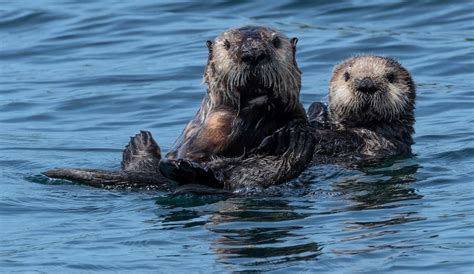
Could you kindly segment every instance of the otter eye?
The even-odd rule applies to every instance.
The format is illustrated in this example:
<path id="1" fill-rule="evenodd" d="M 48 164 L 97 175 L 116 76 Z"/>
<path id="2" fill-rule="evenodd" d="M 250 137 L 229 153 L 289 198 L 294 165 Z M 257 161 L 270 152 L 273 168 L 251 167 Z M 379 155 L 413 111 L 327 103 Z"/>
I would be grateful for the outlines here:
<path id="1" fill-rule="evenodd" d="M 224 45 L 226 49 L 229 49 L 230 47 L 230 43 L 227 39 L 224 41 Z"/>
<path id="2" fill-rule="evenodd" d="M 396 80 L 394 79 L 396 78 L 394 73 L 388 73 L 386 77 L 389 82 L 392 83 Z"/>
<path id="3" fill-rule="evenodd" d="M 279 47 L 281 42 L 279 37 L 274 37 L 272 41 L 272 43 L 276 49 L 277 48 Z"/>
<path id="4" fill-rule="evenodd" d="M 350 74 L 347 72 L 345 72 L 344 75 L 344 80 L 347 82 L 350 78 Z"/>

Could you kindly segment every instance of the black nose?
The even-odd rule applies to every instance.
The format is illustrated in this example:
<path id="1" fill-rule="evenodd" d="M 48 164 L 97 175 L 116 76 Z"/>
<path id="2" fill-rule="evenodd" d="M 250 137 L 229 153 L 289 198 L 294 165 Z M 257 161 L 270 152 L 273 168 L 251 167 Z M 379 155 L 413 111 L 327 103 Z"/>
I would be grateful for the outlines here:
<path id="1" fill-rule="evenodd" d="M 373 93 L 377 91 L 377 88 L 374 82 L 371 78 L 370 78 L 367 77 L 360 80 L 361 79 L 356 79 L 355 82 L 356 89 L 361 92 L 366 93 Z"/>
<path id="2" fill-rule="evenodd" d="M 248 64 L 252 64 L 254 65 L 262 62 L 267 59 L 268 56 L 267 55 L 264 51 L 256 51 L 252 52 L 250 51 L 246 51 L 248 52 L 243 52 L 241 56 L 241 61 Z"/>

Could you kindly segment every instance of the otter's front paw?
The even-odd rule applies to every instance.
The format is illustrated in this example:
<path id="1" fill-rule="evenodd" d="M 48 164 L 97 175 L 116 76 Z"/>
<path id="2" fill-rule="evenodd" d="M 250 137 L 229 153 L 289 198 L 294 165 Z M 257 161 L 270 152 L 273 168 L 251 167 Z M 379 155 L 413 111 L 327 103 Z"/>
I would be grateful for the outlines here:
<path id="1" fill-rule="evenodd" d="M 289 150 L 305 148 L 311 150 L 310 146 L 314 142 L 314 138 L 309 129 L 306 123 L 299 122 L 295 122 L 287 125 L 286 127 L 278 129 L 275 133 L 265 138 L 258 147 L 251 151 L 250 154 L 267 155 L 281 155 Z M 300 140 L 306 140 L 303 142 Z"/>
<path id="2" fill-rule="evenodd" d="M 280 149 L 277 145 L 277 149 L 281 150 L 285 149 L 283 153 L 275 158 L 275 163 L 278 167 L 272 184 L 277 184 L 295 178 L 305 170 L 311 162 L 313 157 L 316 141 L 308 126 L 299 126 L 294 128 L 291 128 L 280 135 L 279 143 Z"/>
<path id="3" fill-rule="evenodd" d="M 256 108 L 257 109 L 264 107 L 269 110 L 273 109 L 276 107 L 275 106 L 271 99 L 268 95 L 263 95 L 258 97 L 257 97 L 250 100 L 244 104 L 242 110 L 245 111 L 251 111 L 251 110 Z"/>
<path id="4" fill-rule="evenodd" d="M 289 134 L 290 128 L 286 127 L 287 128 L 282 128 L 278 130 L 273 134 L 264 138 L 258 147 L 250 151 L 250 154 L 267 155 L 281 155 L 288 148 L 289 140 Z"/>
<path id="5" fill-rule="evenodd" d="M 159 168 L 163 175 L 168 178 L 176 181 L 182 184 L 192 184 L 197 183 L 209 186 L 216 187 L 220 187 L 220 182 L 216 179 L 215 175 L 212 170 L 199 163 L 183 159 L 172 160 L 168 159 L 163 159 L 160 161 Z"/>
<path id="6" fill-rule="evenodd" d="M 328 123 L 328 113 L 327 106 L 324 104 L 320 102 L 313 102 L 310 106 L 307 113 L 308 119 L 310 123 L 316 126 L 323 127 Z"/>
<path id="7" fill-rule="evenodd" d="M 293 128 L 289 131 L 288 140 L 288 146 L 284 154 L 283 158 L 286 158 L 287 162 L 295 166 L 300 165 L 305 166 L 311 162 L 313 156 L 316 143 L 316 140 L 312 132 L 308 126 L 297 126 L 299 127 Z"/>

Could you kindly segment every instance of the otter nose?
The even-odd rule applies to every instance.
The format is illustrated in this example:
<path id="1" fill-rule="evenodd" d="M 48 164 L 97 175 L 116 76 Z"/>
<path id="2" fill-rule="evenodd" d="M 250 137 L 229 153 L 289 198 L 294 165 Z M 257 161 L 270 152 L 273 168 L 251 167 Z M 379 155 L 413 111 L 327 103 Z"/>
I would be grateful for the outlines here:
<path id="1" fill-rule="evenodd" d="M 374 82 L 371 78 L 367 77 L 366 77 L 362 79 L 356 79 L 355 82 L 356 89 L 361 92 L 366 93 L 372 93 L 376 92 L 377 88 Z"/>
<path id="2" fill-rule="evenodd" d="M 246 51 L 242 53 L 241 57 L 241 61 L 245 63 L 255 65 L 262 62 L 267 59 L 268 56 L 267 55 L 264 51 L 259 51 L 261 50 L 257 51 Z"/>

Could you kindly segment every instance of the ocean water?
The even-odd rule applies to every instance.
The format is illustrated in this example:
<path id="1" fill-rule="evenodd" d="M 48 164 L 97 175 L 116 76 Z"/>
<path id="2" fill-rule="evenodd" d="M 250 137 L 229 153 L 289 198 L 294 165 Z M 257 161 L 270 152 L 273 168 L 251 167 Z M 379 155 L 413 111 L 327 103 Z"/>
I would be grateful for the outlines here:
<path id="1" fill-rule="evenodd" d="M 474 129 L 474 2 L 470 1 L 247 1 L 44 1 L 0 1 L 0 272 L 67 273 L 95 271 L 106 272 L 189 272 L 214 273 L 247 271 L 353 273 L 474 273 Z M 40 171 L 65 166 L 119 168 L 122 150 L 128 139 L 142 129 L 150 130 L 164 151 L 168 150 L 186 123 L 194 114 L 205 91 L 202 76 L 207 56 L 206 42 L 227 28 L 246 24 L 270 25 L 299 40 L 297 58 L 303 74 L 302 100 L 306 106 L 315 101 L 325 101 L 331 68 L 343 59 L 359 53 L 373 53 L 395 57 L 412 73 L 418 87 L 414 157 L 389 161 L 379 166 L 361 170 L 348 170 L 335 166 L 313 167 L 294 181 L 257 196 L 227 198 L 216 196 L 173 195 L 156 191 L 118 191 L 99 189 L 63 181 L 52 181 L 40 175 Z"/>

